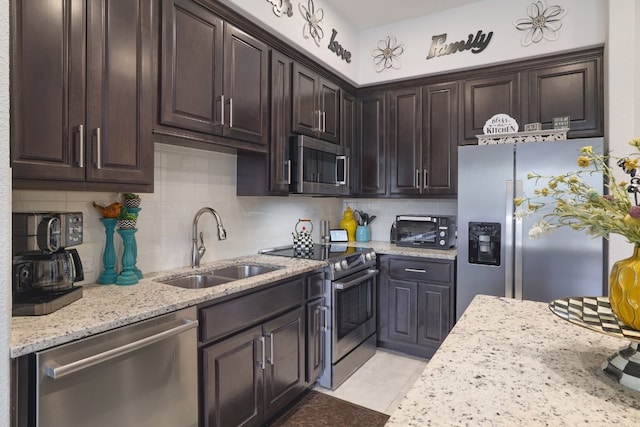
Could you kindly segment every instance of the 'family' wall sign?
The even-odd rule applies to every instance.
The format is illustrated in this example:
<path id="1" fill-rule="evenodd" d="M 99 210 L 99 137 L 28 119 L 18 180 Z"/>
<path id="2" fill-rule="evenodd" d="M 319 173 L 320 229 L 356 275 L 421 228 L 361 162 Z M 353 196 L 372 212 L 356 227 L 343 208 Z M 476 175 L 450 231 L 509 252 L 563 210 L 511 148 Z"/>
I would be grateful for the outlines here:
<path id="1" fill-rule="evenodd" d="M 488 45 L 494 32 L 490 32 L 486 34 L 480 29 L 476 34 L 470 34 L 466 40 L 446 44 L 447 38 L 447 33 L 432 36 L 432 42 L 426 59 L 447 55 L 468 50 L 475 54 L 482 52 Z"/>

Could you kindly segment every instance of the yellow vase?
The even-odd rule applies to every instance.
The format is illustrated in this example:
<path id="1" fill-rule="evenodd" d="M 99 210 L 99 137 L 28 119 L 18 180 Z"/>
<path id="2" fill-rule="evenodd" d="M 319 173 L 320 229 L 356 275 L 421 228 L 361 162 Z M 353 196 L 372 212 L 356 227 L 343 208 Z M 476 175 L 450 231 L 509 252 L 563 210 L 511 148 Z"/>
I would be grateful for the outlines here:
<path id="1" fill-rule="evenodd" d="M 609 279 L 609 298 L 612 310 L 617 317 L 626 325 L 636 330 L 640 330 L 640 251 L 639 246 L 635 246 L 633 254 L 631 257 L 616 262 L 612 268 Z"/>
<path id="2" fill-rule="evenodd" d="M 355 241 L 355 234 L 357 226 L 357 222 L 356 221 L 353 213 L 348 206 L 343 214 L 343 218 L 340 222 L 340 228 L 347 230 L 348 241 Z"/>

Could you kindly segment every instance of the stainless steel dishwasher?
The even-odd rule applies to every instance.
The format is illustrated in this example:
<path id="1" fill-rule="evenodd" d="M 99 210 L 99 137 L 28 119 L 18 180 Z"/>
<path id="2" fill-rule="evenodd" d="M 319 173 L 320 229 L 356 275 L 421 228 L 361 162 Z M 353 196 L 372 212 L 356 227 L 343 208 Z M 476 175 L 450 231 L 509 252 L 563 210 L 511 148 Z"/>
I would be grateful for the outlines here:
<path id="1" fill-rule="evenodd" d="M 35 426 L 40 427 L 102 426 L 141 427 L 196 427 L 198 423 L 197 374 L 197 320 L 195 307 L 151 319 L 44 351 L 36 353 L 35 360 L 36 372 L 36 402 Z"/>

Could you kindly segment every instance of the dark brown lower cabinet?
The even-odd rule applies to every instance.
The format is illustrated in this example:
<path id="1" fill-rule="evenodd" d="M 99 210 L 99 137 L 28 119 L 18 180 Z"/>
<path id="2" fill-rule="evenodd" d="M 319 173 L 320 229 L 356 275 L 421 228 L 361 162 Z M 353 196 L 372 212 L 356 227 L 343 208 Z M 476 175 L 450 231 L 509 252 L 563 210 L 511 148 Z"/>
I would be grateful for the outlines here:
<path id="1" fill-rule="evenodd" d="M 282 409 L 300 393 L 304 384 L 304 309 L 300 307 L 265 323 L 252 328 L 203 349 L 202 354 L 202 370 L 205 381 L 204 387 L 205 426 L 244 426 L 261 425 L 263 421 Z"/>
<path id="2" fill-rule="evenodd" d="M 422 259 L 414 257 L 396 257 L 384 255 L 380 257 L 380 279 L 378 305 L 378 346 L 426 358 L 431 357 L 448 334 L 453 326 L 455 320 L 454 303 L 455 305 L 454 282 L 455 266 L 453 261 L 448 260 Z"/>

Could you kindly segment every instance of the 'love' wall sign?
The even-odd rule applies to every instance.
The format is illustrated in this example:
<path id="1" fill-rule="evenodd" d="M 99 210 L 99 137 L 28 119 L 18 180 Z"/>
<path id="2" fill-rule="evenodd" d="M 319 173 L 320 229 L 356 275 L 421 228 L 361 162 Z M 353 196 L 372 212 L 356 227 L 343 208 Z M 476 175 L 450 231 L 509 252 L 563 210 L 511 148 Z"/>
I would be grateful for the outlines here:
<path id="1" fill-rule="evenodd" d="M 337 31 L 334 29 L 332 29 L 332 34 L 331 39 L 328 46 L 328 49 L 333 52 L 342 59 L 349 63 L 351 62 L 351 52 L 343 48 L 343 47 L 336 39 Z"/>
<path id="2" fill-rule="evenodd" d="M 469 50 L 475 54 L 482 52 L 488 45 L 492 37 L 493 31 L 486 34 L 480 29 L 476 34 L 469 34 L 467 41 L 463 40 L 456 42 L 446 43 L 447 39 L 447 33 L 433 36 L 431 46 L 428 53 L 427 60 L 432 58 L 464 51 Z"/>

